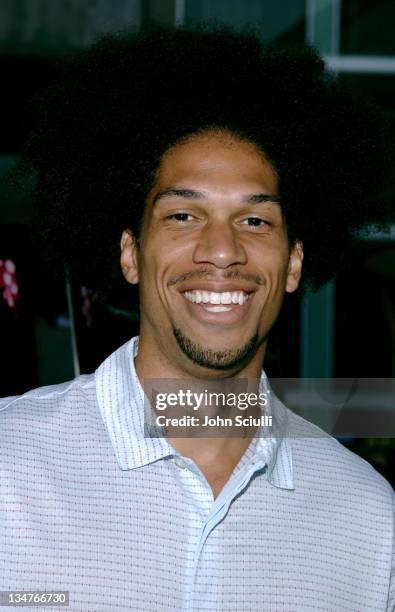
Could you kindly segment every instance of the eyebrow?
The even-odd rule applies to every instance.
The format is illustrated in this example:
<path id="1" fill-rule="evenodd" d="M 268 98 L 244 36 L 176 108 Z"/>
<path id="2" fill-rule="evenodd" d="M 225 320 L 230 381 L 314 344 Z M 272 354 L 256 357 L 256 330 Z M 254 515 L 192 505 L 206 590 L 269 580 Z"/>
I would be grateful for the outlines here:
<path id="1" fill-rule="evenodd" d="M 207 193 L 191 189 L 186 189 L 171 187 L 169 187 L 157 193 L 153 200 L 153 206 L 161 199 L 168 197 L 179 197 L 185 199 L 207 199 Z M 257 203 L 271 202 L 272 203 L 280 203 L 280 198 L 279 194 L 273 194 L 255 193 L 244 195 L 241 199 L 242 203 L 252 204 Z"/>

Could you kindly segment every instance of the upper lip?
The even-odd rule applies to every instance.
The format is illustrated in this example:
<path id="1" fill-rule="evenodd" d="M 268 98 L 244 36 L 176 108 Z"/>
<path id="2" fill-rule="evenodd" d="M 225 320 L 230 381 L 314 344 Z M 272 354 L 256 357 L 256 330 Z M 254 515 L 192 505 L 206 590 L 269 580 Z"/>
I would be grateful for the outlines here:
<path id="1" fill-rule="evenodd" d="M 250 293 L 257 291 L 257 287 L 253 283 L 244 281 L 240 283 L 235 283 L 235 281 L 210 281 L 201 279 L 203 280 L 191 280 L 180 283 L 177 289 L 180 293 L 196 290 L 201 291 L 215 292 L 217 293 L 241 291 L 249 294 Z"/>

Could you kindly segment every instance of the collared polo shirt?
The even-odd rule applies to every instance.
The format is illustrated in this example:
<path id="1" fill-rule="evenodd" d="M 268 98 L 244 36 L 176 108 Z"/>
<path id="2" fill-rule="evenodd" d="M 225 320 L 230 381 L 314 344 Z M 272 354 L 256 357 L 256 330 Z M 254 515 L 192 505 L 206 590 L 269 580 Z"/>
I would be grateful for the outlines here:
<path id="1" fill-rule="evenodd" d="M 249 610 L 301 612 L 395 610 L 395 595 L 391 580 L 393 561 L 393 492 L 389 484 L 366 463 L 316 427 L 290 412 L 275 398 L 270 406 L 282 433 L 275 437 L 256 436 L 216 500 L 205 478 L 191 458 L 181 456 L 164 438 L 145 437 L 143 392 L 135 372 L 133 359 L 139 345 L 136 337 L 110 356 L 93 375 L 80 376 L 72 382 L 31 391 L 22 396 L 0 401 L 0 590 L 69 590 L 69 610 L 210 611 L 241 612 Z"/>

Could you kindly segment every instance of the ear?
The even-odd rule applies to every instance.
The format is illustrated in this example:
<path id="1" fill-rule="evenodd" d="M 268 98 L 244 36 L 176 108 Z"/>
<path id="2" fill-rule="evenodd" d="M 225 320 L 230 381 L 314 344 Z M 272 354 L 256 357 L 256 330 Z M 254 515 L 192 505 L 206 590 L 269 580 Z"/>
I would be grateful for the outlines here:
<path id="1" fill-rule="evenodd" d="M 293 246 L 289 257 L 287 277 L 286 287 L 286 291 L 290 293 L 295 291 L 299 284 L 301 277 L 302 271 L 303 255 L 303 245 L 301 241 L 296 241 Z"/>
<path id="2" fill-rule="evenodd" d="M 122 234 L 120 245 L 121 253 L 120 261 L 122 272 L 128 283 L 135 284 L 139 283 L 138 266 L 138 247 L 137 242 L 131 230 L 127 229 Z"/>

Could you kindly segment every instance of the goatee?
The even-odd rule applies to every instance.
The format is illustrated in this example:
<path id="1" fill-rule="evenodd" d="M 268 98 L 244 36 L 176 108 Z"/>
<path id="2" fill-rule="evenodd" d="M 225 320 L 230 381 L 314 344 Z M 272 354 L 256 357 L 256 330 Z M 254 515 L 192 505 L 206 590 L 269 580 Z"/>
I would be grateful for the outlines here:
<path id="1" fill-rule="evenodd" d="M 258 334 L 254 334 L 244 345 L 236 349 L 227 349 L 218 351 L 204 347 L 194 342 L 185 336 L 179 328 L 173 328 L 173 332 L 180 349 L 197 365 L 207 368 L 222 370 L 233 369 L 243 363 L 252 359 L 259 346 Z"/>

